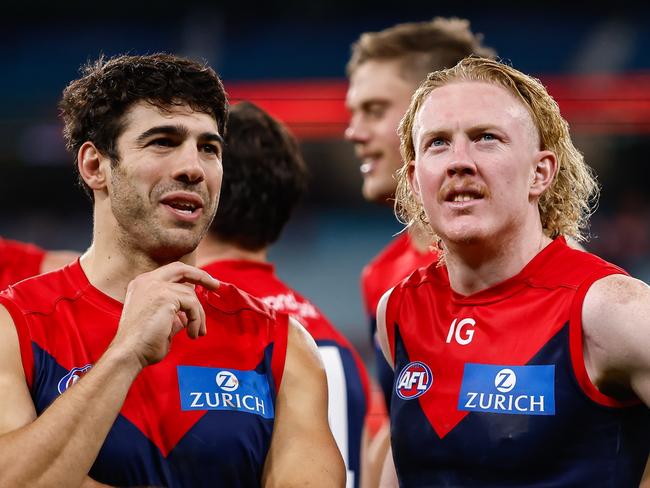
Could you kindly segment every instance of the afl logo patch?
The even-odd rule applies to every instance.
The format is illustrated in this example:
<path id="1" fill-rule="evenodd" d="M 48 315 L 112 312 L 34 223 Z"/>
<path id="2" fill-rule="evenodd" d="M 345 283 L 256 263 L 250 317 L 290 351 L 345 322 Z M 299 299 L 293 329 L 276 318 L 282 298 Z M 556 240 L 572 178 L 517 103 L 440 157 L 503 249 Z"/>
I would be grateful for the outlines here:
<path id="1" fill-rule="evenodd" d="M 431 386 L 433 378 L 430 368 L 425 364 L 419 361 L 415 361 L 406 365 L 402 370 L 398 376 L 395 389 L 396 393 L 401 399 L 408 400 L 414 399 L 424 394 Z"/>
<path id="2" fill-rule="evenodd" d="M 90 370 L 92 366 L 90 363 L 84 366 L 79 368 L 74 368 L 61 379 L 58 384 L 57 387 L 59 394 L 61 394 L 65 391 L 83 376 Z"/>

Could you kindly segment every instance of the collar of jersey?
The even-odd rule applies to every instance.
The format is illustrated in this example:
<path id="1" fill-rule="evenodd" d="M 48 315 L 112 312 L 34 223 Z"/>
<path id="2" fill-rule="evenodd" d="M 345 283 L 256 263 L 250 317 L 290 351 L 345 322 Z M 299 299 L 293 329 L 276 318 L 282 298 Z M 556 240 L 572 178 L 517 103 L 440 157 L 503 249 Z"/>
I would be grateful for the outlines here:
<path id="1" fill-rule="evenodd" d="M 75 262 L 69 265 L 70 277 L 77 289 L 81 290 L 83 298 L 91 302 L 96 306 L 109 313 L 119 316 L 121 316 L 123 305 L 122 303 L 99 290 L 90 283 L 80 264 L 79 258 Z"/>
<path id="2" fill-rule="evenodd" d="M 534 257 L 518 274 L 504 281 L 486 289 L 470 295 L 462 295 L 452 290 L 450 286 L 446 267 L 442 268 L 452 296 L 452 301 L 460 305 L 468 305 L 485 304 L 502 300 L 508 298 L 528 285 L 529 280 L 533 277 L 552 259 L 566 247 L 566 240 L 561 236 L 554 240 Z"/>

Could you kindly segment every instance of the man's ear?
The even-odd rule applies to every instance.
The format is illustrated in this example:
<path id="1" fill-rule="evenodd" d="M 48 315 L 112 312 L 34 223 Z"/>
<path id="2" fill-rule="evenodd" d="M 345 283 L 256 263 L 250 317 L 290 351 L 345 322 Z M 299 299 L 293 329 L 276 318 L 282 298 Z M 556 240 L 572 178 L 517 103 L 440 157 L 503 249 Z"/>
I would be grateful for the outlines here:
<path id="1" fill-rule="evenodd" d="M 420 190 L 419 183 L 415 174 L 415 160 L 410 161 L 408 166 L 407 171 L 408 182 L 411 190 L 417 198 L 419 200 L 421 200 L 420 195 Z"/>
<path id="2" fill-rule="evenodd" d="M 538 151 L 535 165 L 533 169 L 531 185 L 529 191 L 529 195 L 532 197 L 539 197 L 546 189 L 550 187 L 557 174 L 558 168 L 557 159 L 554 153 L 548 150 Z"/>
<path id="3" fill-rule="evenodd" d="M 78 169 L 81 176 L 85 183 L 93 190 L 101 190 L 105 188 L 108 177 L 106 170 L 107 164 L 111 162 L 104 156 L 100 152 L 92 142 L 86 141 L 80 148 L 78 152 Z"/>

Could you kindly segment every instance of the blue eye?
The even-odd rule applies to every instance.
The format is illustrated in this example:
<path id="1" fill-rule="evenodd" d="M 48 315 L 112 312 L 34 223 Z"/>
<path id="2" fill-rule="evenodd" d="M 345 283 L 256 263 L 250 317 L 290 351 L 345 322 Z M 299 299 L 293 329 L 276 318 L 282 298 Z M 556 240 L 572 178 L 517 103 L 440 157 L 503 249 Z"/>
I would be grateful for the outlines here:
<path id="1" fill-rule="evenodd" d="M 482 134 L 481 139 L 488 141 L 496 140 L 496 138 L 493 134 L 489 133 L 484 133 L 486 134 Z"/>
<path id="2" fill-rule="evenodd" d="M 437 148 L 445 146 L 446 142 L 447 141 L 443 138 L 434 138 L 428 143 L 428 147 Z"/>

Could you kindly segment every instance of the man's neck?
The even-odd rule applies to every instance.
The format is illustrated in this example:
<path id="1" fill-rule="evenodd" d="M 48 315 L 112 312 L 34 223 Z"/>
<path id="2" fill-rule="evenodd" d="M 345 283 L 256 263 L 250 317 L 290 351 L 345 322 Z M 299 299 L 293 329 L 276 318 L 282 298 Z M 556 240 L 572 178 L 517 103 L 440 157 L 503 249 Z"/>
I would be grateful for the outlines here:
<path id="1" fill-rule="evenodd" d="M 426 232 L 422 227 L 418 226 L 414 226 L 408 229 L 412 245 L 422 254 L 430 252 L 432 244 L 433 244 L 431 235 Z"/>
<path id="2" fill-rule="evenodd" d="M 107 248 L 105 240 L 102 246 L 96 239 L 91 246 L 80 258 L 80 263 L 83 270 L 90 283 L 96 288 L 105 294 L 119 301 L 124 302 L 128 285 L 132 280 L 141 274 L 152 271 L 167 263 L 160 263 L 139 252 L 127 252 L 114 248 Z M 177 260 L 194 266 L 196 260 L 195 252 L 182 257 Z"/>
<path id="3" fill-rule="evenodd" d="M 80 257 L 80 263 L 83 270 L 90 283 L 96 288 L 105 294 L 119 301 L 124 302 L 128 285 L 134 279 L 141 274 L 149 272 L 169 263 L 178 261 L 191 265 L 196 265 L 196 251 L 183 255 L 168 256 L 163 259 L 157 259 L 139 246 L 139 242 L 133 240 L 133 236 L 125 235 L 123 230 L 119 225 L 112 211 L 108 197 L 104 194 L 96 192 L 93 213 L 93 241 L 91 247 Z"/>
<path id="4" fill-rule="evenodd" d="M 479 242 L 470 244 L 454 245 L 448 245 L 445 254 L 445 261 L 449 275 L 450 285 L 455 292 L 465 296 L 471 295 L 496 285 L 520 273 L 527 264 L 543 249 L 550 243 L 551 239 L 544 234 L 540 227 L 539 232 L 528 234 L 520 233 L 518 239 L 515 235 L 510 239 L 501 239 L 499 243 L 491 243 Z"/>
<path id="5" fill-rule="evenodd" d="M 244 249 L 237 245 L 220 240 L 208 234 L 201 242 L 197 249 L 197 265 L 201 267 L 216 261 L 232 260 L 262 262 L 268 262 L 268 248 L 262 248 L 261 250 L 253 251 Z"/>

